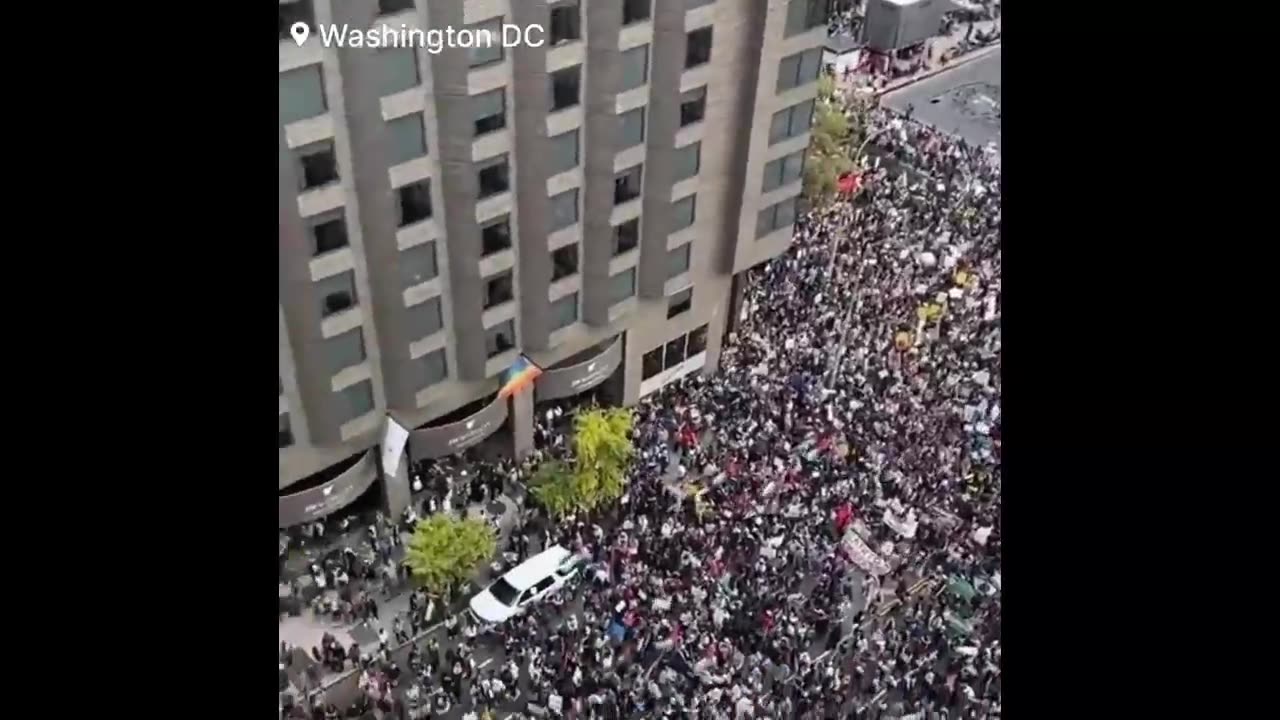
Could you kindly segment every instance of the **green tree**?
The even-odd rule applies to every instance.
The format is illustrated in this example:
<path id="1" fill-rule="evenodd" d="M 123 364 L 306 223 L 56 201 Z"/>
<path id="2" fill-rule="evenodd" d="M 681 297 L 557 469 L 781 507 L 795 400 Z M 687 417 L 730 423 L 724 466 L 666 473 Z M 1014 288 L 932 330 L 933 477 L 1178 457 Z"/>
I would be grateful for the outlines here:
<path id="1" fill-rule="evenodd" d="M 470 578 L 478 566 L 492 558 L 497 550 L 497 539 L 494 529 L 486 521 L 475 519 L 460 520 L 448 513 L 439 513 L 417 524 L 406 551 L 405 561 L 417 581 L 435 596 L 444 596 L 452 589 Z"/>
<path id="2" fill-rule="evenodd" d="M 810 144 L 805 164 L 804 191 L 812 206 L 821 206 L 836 196 L 838 179 L 841 174 L 855 170 L 859 165 L 854 155 L 861 146 L 871 106 L 867 100 L 853 99 L 837 90 L 834 78 L 825 73 L 820 77 Z"/>
<path id="3" fill-rule="evenodd" d="M 632 412 L 624 408 L 596 409 L 577 413 L 572 441 L 573 460 L 567 464 L 556 461 L 545 463 L 535 473 L 532 484 L 532 493 L 554 516 L 559 517 L 580 512 L 590 512 L 620 498 L 625 492 L 627 470 L 634 454 L 631 435 L 634 419 Z"/>

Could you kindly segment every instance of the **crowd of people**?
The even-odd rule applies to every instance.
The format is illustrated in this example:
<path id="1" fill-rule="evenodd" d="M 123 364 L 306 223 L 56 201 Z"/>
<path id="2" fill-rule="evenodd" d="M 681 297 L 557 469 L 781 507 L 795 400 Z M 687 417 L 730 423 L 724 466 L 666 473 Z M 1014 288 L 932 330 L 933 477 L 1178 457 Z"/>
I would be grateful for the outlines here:
<path id="1" fill-rule="evenodd" d="M 636 456 L 625 498 L 601 515 L 562 522 L 524 522 L 511 533 L 509 549 L 527 557 L 531 544 L 567 546 L 591 561 L 579 584 L 546 605 L 491 629 L 453 620 L 443 654 L 435 636 L 412 649 L 406 669 L 391 663 L 384 650 L 363 661 L 361 711 L 407 718 L 439 717 L 457 704 L 472 718 L 544 716 L 587 718 L 695 718 L 1000 717 L 1000 201 L 998 156 L 879 108 L 873 115 L 877 160 L 861 174 L 859 193 L 802 217 L 790 251 L 752 273 L 737 326 L 724 343 L 715 375 L 688 377 L 645 398 L 636 408 Z M 552 410 L 535 434 L 540 454 L 565 453 L 561 417 Z M 531 464 L 472 469 L 479 478 L 523 478 Z M 503 647 L 502 660 L 485 669 L 474 661 L 482 643 Z M 331 717 L 321 706 L 298 717 Z"/>

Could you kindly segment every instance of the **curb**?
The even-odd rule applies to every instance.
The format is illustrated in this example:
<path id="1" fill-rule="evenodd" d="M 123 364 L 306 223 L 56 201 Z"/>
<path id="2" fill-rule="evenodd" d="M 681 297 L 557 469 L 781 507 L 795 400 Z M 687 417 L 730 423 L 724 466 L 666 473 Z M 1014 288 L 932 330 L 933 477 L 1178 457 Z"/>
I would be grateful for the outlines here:
<path id="1" fill-rule="evenodd" d="M 930 70 L 904 79 L 896 85 L 890 84 L 873 95 L 878 98 L 886 95 L 937 75 L 945 71 L 954 69 L 966 64 L 982 58 L 998 50 L 1001 46 L 1001 41 L 995 43 L 955 59 L 939 67 Z"/>

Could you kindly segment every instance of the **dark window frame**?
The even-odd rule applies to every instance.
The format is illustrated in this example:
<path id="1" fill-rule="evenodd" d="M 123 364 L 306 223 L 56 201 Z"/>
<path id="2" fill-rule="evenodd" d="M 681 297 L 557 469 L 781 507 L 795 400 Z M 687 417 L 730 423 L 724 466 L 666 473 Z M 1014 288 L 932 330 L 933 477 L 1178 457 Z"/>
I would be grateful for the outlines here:
<path id="1" fill-rule="evenodd" d="M 509 214 L 505 214 L 486 221 L 479 226 L 481 241 L 481 258 L 488 257 L 497 253 L 509 250 L 513 247 L 514 241 L 511 230 Z M 493 238 L 505 238 L 505 244 L 491 244 L 488 239 Z M 489 231 L 496 228 L 505 228 L 505 231 L 495 234 L 489 234 Z"/>
<path id="2" fill-rule="evenodd" d="M 477 138 L 506 128 L 507 109 L 505 86 L 469 96 L 472 103 L 473 137 Z M 499 112 L 476 117 L 475 103 L 478 99 L 490 96 L 496 93 L 501 99 Z M 496 125 L 492 122 L 496 118 Z"/>
<path id="3" fill-rule="evenodd" d="M 313 0 L 295 0 L 291 2 L 279 2 L 279 37 L 281 41 L 292 40 L 291 27 L 298 22 L 304 22 L 315 34 L 316 24 Z"/>
<path id="4" fill-rule="evenodd" d="M 433 204 L 431 192 L 431 178 L 427 177 L 396 188 L 398 217 L 398 228 L 404 228 L 433 218 Z M 425 214 L 414 216 L 407 212 L 407 207 L 412 208 L 413 204 L 407 205 L 407 201 L 425 198 Z M 425 195 L 417 195 L 419 188 L 425 188 Z"/>
<path id="5" fill-rule="evenodd" d="M 680 127 L 686 127 L 705 120 L 707 91 L 707 85 L 688 90 L 681 94 L 680 117 Z"/>
<path id="6" fill-rule="evenodd" d="M 333 137 L 295 148 L 296 165 L 298 174 L 299 192 L 303 192 L 323 188 L 341 180 L 341 175 L 336 154 L 336 147 Z M 312 183 L 308 177 L 313 166 L 308 163 L 309 158 L 314 158 L 326 155 L 330 158 L 332 177 Z"/>
<path id="7" fill-rule="evenodd" d="M 449 375 L 449 367 L 446 349 L 442 347 L 426 353 L 414 361 L 423 366 L 423 374 L 422 378 L 424 382 L 417 390 L 418 392 L 439 384 L 448 379 Z M 440 370 L 439 377 L 431 380 L 432 373 L 428 372 L 431 368 L 433 359 L 438 357 Z"/>
<path id="8" fill-rule="evenodd" d="M 633 266 L 613 275 L 609 276 L 609 307 L 613 307 L 635 297 L 637 289 L 637 268 Z M 616 278 L 629 275 L 631 279 L 629 293 L 624 296 L 615 298 L 615 294 L 614 290 Z"/>
<path id="9" fill-rule="evenodd" d="M 793 36 L 828 24 L 830 0 L 791 0 L 787 8 L 784 24 L 784 38 Z"/>
<path id="10" fill-rule="evenodd" d="M 378 0 L 378 8 L 375 14 L 379 17 L 409 10 L 415 8 L 414 0 Z"/>
<path id="11" fill-rule="evenodd" d="M 705 65 L 711 62 L 713 53 L 713 43 L 714 39 L 713 26 L 709 25 L 688 31 L 686 37 L 684 69 L 688 70 Z M 701 39 L 705 35 L 705 50 Z"/>
<path id="12" fill-rule="evenodd" d="M 579 292 L 576 291 L 555 300 L 550 303 L 551 332 L 555 332 L 570 326 L 580 321 Z M 557 309 L 562 303 L 566 306 L 571 305 L 573 308 L 573 317 L 566 322 L 562 322 L 561 314 Z"/>
<path id="13" fill-rule="evenodd" d="M 552 269 L 551 282 L 556 282 L 580 273 L 580 260 L 578 246 L 576 242 L 556 248 L 550 252 Z"/>
<path id="14" fill-rule="evenodd" d="M 676 154 L 673 164 L 673 182 L 678 182 L 696 177 L 700 174 L 701 166 L 701 140 L 699 140 L 673 149 Z M 694 156 L 693 169 L 689 174 L 685 175 L 678 174 L 683 170 L 679 165 L 684 156 L 691 148 Z"/>
<path id="15" fill-rule="evenodd" d="M 697 220 L 697 193 L 695 192 L 681 198 L 672 202 L 671 219 L 672 217 L 671 233 L 679 232 L 695 224 Z M 687 200 L 690 207 L 689 216 L 689 221 L 683 224 L 677 225 L 677 218 L 678 216 L 677 207 L 686 202 Z M 680 218 L 678 222 L 683 222 L 683 218 Z"/>
<path id="16" fill-rule="evenodd" d="M 485 341 L 486 360 L 496 357 L 517 347 L 516 328 L 514 318 L 504 321 L 494 326 L 484 329 Z M 508 347 L 502 347 L 499 341 L 501 335 L 509 326 L 511 334 Z M 491 339 L 493 348 L 491 351 Z"/>
<path id="17" fill-rule="evenodd" d="M 482 304 L 483 310 L 489 310 L 495 307 L 514 301 L 515 297 L 514 290 L 514 269 L 509 269 L 484 278 L 484 294 Z M 495 287 L 499 290 L 495 300 Z M 505 280 L 505 285 L 501 282 Z"/>
<path id="18" fill-rule="evenodd" d="M 488 67 L 505 61 L 505 51 L 502 38 L 502 26 L 505 20 L 504 16 L 500 15 L 466 26 L 466 29 L 476 33 L 474 37 L 476 45 L 467 49 L 468 67 L 469 71 Z M 497 24 L 494 44 L 483 48 L 479 46 L 479 36 L 477 31 L 484 29 L 494 29 L 486 26 Z M 476 50 L 491 50 L 496 47 L 498 53 L 496 58 L 483 59 L 477 63 L 474 54 Z"/>
<path id="19" fill-rule="evenodd" d="M 581 106 L 582 84 L 582 65 L 578 64 L 548 73 L 550 103 L 548 107 L 548 113 L 554 113 Z M 568 101 L 568 90 L 563 91 L 566 104 L 559 104 L 561 97 L 561 88 L 568 87 L 557 82 L 564 78 L 572 78 L 572 100 Z"/>
<path id="20" fill-rule="evenodd" d="M 821 75 L 822 69 L 822 48 L 811 48 L 782 58 L 779 62 L 778 76 L 775 85 L 775 94 L 784 92 L 816 82 Z M 805 59 L 816 58 L 812 77 L 805 77 L 802 71 L 805 70 Z M 794 69 L 788 72 L 786 66 L 788 62 L 794 62 Z"/>
<path id="21" fill-rule="evenodd" d="M 671 319 L 691 310 L 693 295 L 693 288 L 689 287 L 672 295 L 667 298 L 668 302 L 667 318 Z"/>
<path id="22" fill-rule="evenodd" d="M 341 396 L 345 405 L 342 409 L 349 413 L 340 424 L 344 424 L 365 416 L 377 409 L 376 397 L 371 379 L 365 379 L 341 389 L 335 393 Z M 368 390 L 369 408 L 361 412 L 356 412 L 353 405 L 351 391 L 361 389 L 367 386 Z"/>
<path id="23" fill-rule="evenodd" d="M 283 449 L 291 446 L 295 444 L 295 439 L 292 433 L 290 417 L 290 412 L 279 413 L 279 423 L 280 427 L 278 429 L 279 449 Z"/>
<path id="24" fill-rule="evenodd" d="M 643 192 L 643 162 L 625 169 L 615 174 L 614 180 L 615 184 L 614 191 L 614 207 L 640 198 Z M 636 178 L 633 190 L 631 179 Z M 619 193 L 626 191 L 625 197 Z"/>
<path id="25" fill-rule="evenodd" d="M 691 272 L 692 264 L 692 242 L 688 242 L 667 251 L 667 275 L 666 280 L 671 280 Z M 683 258 L 683 269 L 677 271 L 673 271 L 674 264 L 672 260 L 674 253 L 676 257 Z"/>
<path id="26" fill-rule="evenodd" d="M 612 258 L 634 250 L 639 246 L 641 235 L 640 218 L 636 217 L 625 221 L 613 227 L 612 238 Z M 625 238 L 630 238 L 630 245 L 623 248 Z"/>
<path id="27" fill-rule="evenodd" d="M 625 27 L 637 23 L 651 20 L 652 14 L 652 6 L 653 0 L 622 0 L 621 26 Z"/>
<path id="28" fill-rule="evenodd" d="M 548 42 L 553 48 L 582 40 L 582 30 L 581 9 L 579 0 L 560 0 L 551 4 L 549 8 L 548 25 Z M 564 26 L 567 34 L 561 35 L 557 32 L 557 25 Z M 561 21 L 557 23 L 557 11 L 568 11 L 572 10 L 571 14 L 563 12 L 560 15 Z"/>
<path id="29" fill-rule="evenodd" d="M 439 276 L 439 260 L 435 240 L 431 240 L 401 250 L 397 260 L 403 288 L 413 287 L 430 281 Z M 407 276 L 406 271 L 415 268 L 407 259 L 416 259 L 415 255 L 425 251 L 430 259 L 429 266 L 431 272 L 423 274 L 427 277 L 418 280 L 416 276 Z"/>
<path id="30" fill-rule="evenodd" d="M 502 153 L 476 162 L 476 168 L 478 200 L 482 200 L 511 191 L 511 172 L 508 153 Z M 490 191 L 486 190 L 484 178 L 487 172 L 493 170 L 500 170 L 497 177 L 501 177 L 503 187 Z"/>
<path id="31" fill-rule="evenodd" d="M 349 246 L 350 243 L 344 208 L 338 208 L 306 219 L 308 232 L 311 242 L 312 257 L 319 257 Z M 322 248 L 320 229 L 331 225 L 336 222 L 341 229 L 341 243 L 326 248 Z"/>
<path id="32" fill-rule="evenodd" d="M 330 299 L 346 291 L 346 287 L 339 291 L 320 294 L 321 316 L 323 318 L 343 313 L 359 306 L 359 296 L 357 282 L 354 270 L 347 270 L 315 281 L 315 284 L 319 286 L 326 283 L 332 284 L 333 278 L 350 278 L 350 291 L 347 304 L 339 307 L 337 303 L 331 303 Z"/>

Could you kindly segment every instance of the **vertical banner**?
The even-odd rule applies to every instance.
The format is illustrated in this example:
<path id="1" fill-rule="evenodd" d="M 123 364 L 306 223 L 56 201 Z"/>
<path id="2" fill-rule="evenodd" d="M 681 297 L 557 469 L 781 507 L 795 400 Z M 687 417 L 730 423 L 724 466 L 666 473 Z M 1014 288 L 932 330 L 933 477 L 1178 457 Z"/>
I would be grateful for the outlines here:
<path id="1" fill-rule="evenodd" d="M 385 431 L 382 446 L 382 465 L 385 477 L 394 477 L 397 473 L 409 434 L 408 430 L 387 414 Z"/>

